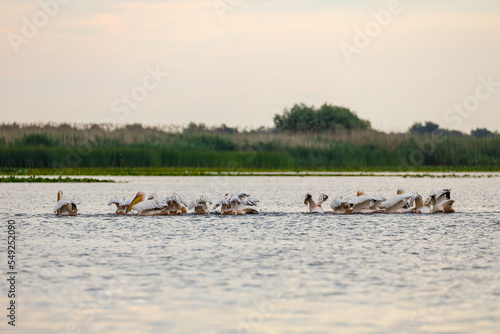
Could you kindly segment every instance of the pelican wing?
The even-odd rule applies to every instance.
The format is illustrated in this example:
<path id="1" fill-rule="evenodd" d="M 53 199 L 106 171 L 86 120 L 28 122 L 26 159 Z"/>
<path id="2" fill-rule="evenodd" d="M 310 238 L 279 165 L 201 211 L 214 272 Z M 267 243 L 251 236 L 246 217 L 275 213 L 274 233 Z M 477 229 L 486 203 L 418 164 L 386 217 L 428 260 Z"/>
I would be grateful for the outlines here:
<path id="1" fill-rule="evenodd" d="M 64 200 L 59 200 L 56 204 L 54 208 L 54 213 L 57 213 L 57 211 L 66 205 L 71 204 L 72 204 L 76 207 L 79 203 L 74 200 L 68 200 L 70 201 Z"/>
<path id="2" fill-rule="evenodd" d="M 250 197 L 250 194 L 246 192 L 238 192 L 236 195 L 237 197 L 241 199 L 242 198 L 246 197 Z"/>
<path id="3" fill-rule="evenodd" d="M 445 194 L 449 194 L 451 192 L 451 188 L 447 188 L 440 190 L 436 192 L 437 196 L 438 197 L 439 197 Z"/>
<path id="4" fill-rule="evenodd" d="M 445 189 L 443 189 L 437 192 L 436 193 L 436 199 L 439 203 L 440 202 L 447 200 L 450 200 L 451 198 L 451 189 L 449 188 Z"/>
<path id="5" fill-rule="evenodd" d="M 423 204 L 422 198 L 421 195 L 417 194 L 419 193 L 414 193 L 412 194 L 411 195 L 410 202 L 410 206 L 413 206 L 415 202 L 419 201 L 418 200 L 422 201 Z"/>
<path id="6" fill-rule="evenodd" d="M 218 207 L 219 206 L 225 205 L 229 205 L 229 204 L 226 198 L 223 198 L 219 199 L 216 203 L 215 202 L 214 209 Z"/>
<path id="7" fill-rule="evenodd" d="M 370 197 L 364 196 L 358 196 L 356 197 L 351 199 L 352 202 L 354 206 L 360 206 L 366 204 L 368 204 L 374 200 Z"/>
<path id="8" fill-rule="evenodd" d="M 338 198 L 334 198 L 330 204 L 330 206 L 333 210 L 334 209 L 341 207 L 343 203 L 347 203 L 346 202 L 344 199 Z"/>
<path id="9" fill-rule="evenodd" d="M 229 203 L 235 203 L 240 204 L 242 203 L 239 197 L 235 195 L 232 195 L 230 199 L 229 198 Z"/>
<path id="10" fill-rule="evenodd" d="M 132 207 L 132 209 L 139 211 L 144 211 L 149 210 L 160 209 L 164 208 L 164 206 L 154 200 L 145 200 L 147 201 L 140 202 Z"/>
<path id="11" fill-rule="evenodd" d="M 251 206 L 256 206 L 259 202 L 259 200 L 253 197 L 248 197 L 250 198 L 245 198 L 242 200 L 242 204 L 244 205 Z"/>
<path id="12" fill-rule="evenodd" d="M 180 205 L 182 202 L 181 198 L 177 195 L 175 195 L 171 197 L 173 202 L 174 202 Z"/>
<path id="13" fill-rule="evenodd" d="M 201 206 L 205 205 L 206 207 L 207 203 L 210 204 L 212 204 L 205 196 L 201 196 L 195 201 L 197 206 Z"/>
<path id="14" fill-rule="evenodd" d="M 119 205 L 120 203 L 120 201 L 115 197 L 117 196 L 112 196 L 108 202 L 108 206 L 114 204 L 115 204 Z"/>
<path id="15" fill-rule="evenodd" d="M 135 197 L 128 197 L 130 198 L 125 198 L 118 204 L 121 206 L 127 206 L 131 204 L 134 198 Z"/>
<path id="16" fill-rule="evenodd" d="M 371 200 L 379 202 L 383 202 L 387 200 L 385 197 L 377 195 L 365 195 L 366 197 L 371 199 Z"/>
<path id="17" fill-rule="evenodd" d="M 396 208 L 401 208 L 406 204 L 407 200 L 411 198 L 413 196 L 410 194 L 400 194 L 402 195 L 397 195 L 392 197 L 387 200 L 383 201 L 380 206 L 381 209 Z"/>
<path id="18" fill-rule="evenodd" d="M 63 207 L 68 204 L 69 204 L 71 203 L 65 200 L 59 200 L 56 204 L 54 208 L 54 213 L 58 213 L 56 212 Z"/>
<path id="19" fill-rule="evenodd" d="M 159 198 L 159 197 L 156 192 L 153 193 L 146 199 L 151 200 L 155 200 Z"/>
<path id="20" fill-rule="evenodd" d="M 198 199 L 198 203 L 203 204 L 207 205 L 206 204 L 206 203 L 211 204 L 213 203 L 210 200 L 203 196 L 202 196 Z"/>
<path id="21" fill-rule="evenodd" d="M 194 200 L 193 200 L 189 203 L 188 208 L 190 210 L 196 207 L 198 202 Z"/>
<path id="22" fill-rule="evenodd" d="M 260 201 L 259 199 L 253 196 L 249 196 L 247 199 L 252 202 L 259 203 Z"/>

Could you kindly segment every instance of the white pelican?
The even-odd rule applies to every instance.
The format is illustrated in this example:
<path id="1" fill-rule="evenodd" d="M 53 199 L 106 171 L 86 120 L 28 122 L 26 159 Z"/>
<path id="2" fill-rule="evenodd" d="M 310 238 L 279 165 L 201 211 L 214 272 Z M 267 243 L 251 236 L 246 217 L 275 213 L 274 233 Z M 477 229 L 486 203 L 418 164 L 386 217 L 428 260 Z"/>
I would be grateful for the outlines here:
<path id="1" fill-rule="evenodd" d="M 344 199 L 343 197 L 337 197 L 339 198 L 334 198 L 330 204 L 330 206 L 333 210 L 333 213 L 338 214 L 352 214 L 353 210 L 353 204 L 352 200 L 348 199 Z"/>
<path id="2" fill-rule="evenodd" d="M 384 213 L 406 213 L 413 212 L 416 208 L 410 208 L 408 204 L 408 200 L 412 202 L 412 194 L 408 193 L 403 193 L 405 194 L 400 194 L 392 197 L 385 201 L 380 204 L 380 209 L 384 209 Z"/>
<path id="3" fill-rule="evenodd" d="M 231 209 L 231 205 L 228 200 L 227 197 L 227 193 L 225 196 L 217 201 L 214 206 L 213 209 L 215 209 L 220 206 L 221 208 L 221 213 L 222 215 L 227 214 L 236 214 Z"/>
<path id="4" fill-rule="evenodd" d="M 321 206 L 328 198 L 328 196 L 322 193 L 319 196 L 317 204 L 312 198 L 312 196 L 310 192 L 308 192 L 305 196 L 304 203 L 305 205 L 309 205 L 309 209 L 310 213 L 324 213 L 324 211 Z"/>
<path id="5" fill-rule="evenodd" d="M 432 192 L 430 195 L 431 199 L 434 199 L 435 203 L 434 203 L 432 212 L 454 213 L 455 211 L 452 207 L 454 200 L 451 200 L 451 189 L 447 188 L 436 192 Z"/>
<path id="6" fill-rule="evenodd" d="M 366 195 L 364 190 L 359 190 L 356 197 L 351 200 L 353 204 L 353 213 L 367 213 L 365 214 L 374 213 L 380 213 L 384 211 L 383 209 L 379 208 L 379 206 L 385 199 L 384 197 L 378 196 Z"/>
<path id="7" fill-rule="evenodd" d="M 415 192 L 415 196 L 413 198 L 415 205 L 415 212 L 420 214 L 421 213 L 428 213 L 426 214 L 432 213 L 432 210 L 431 205 L 434 205 L 435 201 L 435 198 L 434 200 L 430 197 L 424 202 L 422 196 Z"/>
<path id="8" fill-rule="evenodd" d="M 257 214 L 260 212 L 255 207 L 260 201 L 256 198 L 251 196 L 247 193 L 241 192 L 236 194 L 232 193 L 226 193 L 223 198 L 216 202 L 214 209 L 221 205 L 221 215 L 232 215 L 253 214 Z"/>
<path id="9" fill-rule="evenodd" d="M 433 191 L 429 196 L 425 202 L 420 195 L 416 194 L 417 195 L 414 199 L 415 203 L 415 213 L 434 213 L 438 212 L 449 213 L 454 213 L 455 211 L 452 207 L 454 200 L 450 200 L 450 193 L 451 189 L 444 189 L 437 192 Z"/>
<path id="10" fill-rule="evenodd" d="M 131 204 L 134 199 L 134 197 L 125 198 L 121 201 L 120 201 L 115 197 L 117 196 L 112 196 L 108 202 L 108 206 L 114 204 L 116 205 L 116 209 L 115 214 L 120 215 L 126 214 L 128 206 Z"/>
<path id="11" fill-rule="evenodd" d="M 59 190 L 57 194 L 57 202 L 54 208 L 54 212 L 58 215 L 70 216 L 74 216 L 78 215 L 77 210 L 77 202 L 73 200 L 67 200 L 63 199 L 63 194 L 62 190 Z"/>
<path id="12" fill-rule="evenodd" d="M 259 204 L 260 200 L 252 196 L 248 193 L 241 192 L 237 194 L 237 196 L 241 202 L 237 207 L 238 214 L 257 214 L 259 213 L 258 209 L 254 208 Z"/>
<path id="13" fill-rule="evenodd" d="M 128 206 L 126 210 L 126 214 L 127 213 L 132 210 L 137 211 L 137 215 L 143 215 L 147 216 L 156 215 L 161 215 L 167 204 L 165 201 L 161 201 L 155 193 L 146 200 L 145 199 L 145 192 L 140 191 Z"/>
<path id="14" fill-rule="evenodd" d="M 197 199 L 190 202 L 188 206 L 188 210 L 194 209 L 194 213 L 197 214 L 210 214 L 210 209 L 207 204 L 212 204 L 211 202 L 207 200 L 204 196 L 202 196 Z"/>
<path id="15" fill-rule="evenodd" d="M 399 188 L 397 191 L 397 195 L 392 197 L 385 201 L 380 204 L 380 209 L 384 209 L 384 213 L 407 213 L 414 212 L 416 208 L 412 208 L 414 201 L 418 194 L 405 193 L 404 188 Z"/>
<path id="16" fill-rule="evenodd" d="M 186 213 L 187 209 L 186 205 L 177 193 L 173 193 L 171 197 L 166 198 L 164 202 L 162 203 L 166 204 L 166 206 L 163 213 L 161 214 L 174 215 Z"/>

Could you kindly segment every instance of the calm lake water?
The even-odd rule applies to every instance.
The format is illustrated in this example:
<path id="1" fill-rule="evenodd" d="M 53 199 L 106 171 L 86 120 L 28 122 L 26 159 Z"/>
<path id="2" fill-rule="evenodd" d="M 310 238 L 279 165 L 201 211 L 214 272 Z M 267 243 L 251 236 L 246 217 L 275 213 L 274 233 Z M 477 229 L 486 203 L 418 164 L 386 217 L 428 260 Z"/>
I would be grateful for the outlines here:
<path id="1" fill-rule="evenodd" d="M 307 177 L 117 177 L 117 184 L 0 184 L 0 217 L 2 221 L 0 264 L 1 286 L 0 306 L 2 310 L 0 333 L 457 333 L 498 333 L 500 326 L 500 210 L 499 200 L 500 178 Z M 353 195 L 361 188 L 372 194 L 391 196 L 401 185 L 408 191 L 417 191 L 426 197 L 430 191 L 451 186 L 457 214 L 356 215 L 308 214 L 302 197 L 309 190 L 316 199 L 321 191 L 331 196 Z M 226 191 L 246 191 L 261 199 L 262 214 L 250 216 L 193 216 L 155 217 L 115 216 L 107 203 L 110 196 L 132 196 L 139 190 L 166 195 L 177 192 L 187 201 L 204 194 L 214 201 Z M 6 253 L 6 221 L 14 218 L 17 228 L 17 317 L 15 330 L 7 326 Z M 56 217 L 52 212 L 58 189 L 80 202 L 78 217 Z"/>

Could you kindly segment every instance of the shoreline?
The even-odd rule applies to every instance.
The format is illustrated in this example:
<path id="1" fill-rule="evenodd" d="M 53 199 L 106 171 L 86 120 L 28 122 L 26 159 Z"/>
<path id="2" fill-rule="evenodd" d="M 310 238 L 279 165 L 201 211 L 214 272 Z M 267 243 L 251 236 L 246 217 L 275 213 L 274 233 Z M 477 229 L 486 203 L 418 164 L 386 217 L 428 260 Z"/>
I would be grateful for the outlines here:
<path id="1" fill-rule="evenodd" d="M 287 170 L 252 170 L 248 169 L 234 170 L 219 170 L 207 168 L 187 168 L 183 169 L 177 168 L 64 168 L 62 169 L 18 169 L 0 170 L 0 178 L 7 179 L 9 178 L 16 179 L 12 182 L 57 182 L 56 179 L 66 178 L 63 182 L 81 182 L 80 178 L 87 178 L 96 176 L 107 177 L 118 176 L 122 177 L 133 176 L 186 176 L 191 177 L 202 176 L 215 177 L 219 176 L 230 177 L 236 176 L 251 177 L 352 177 L 392 177 L 415 178 L 487 178 L 500 177 L 500 170 L 440 170 L 437 168 L 417 170 L 384 170 L 380 169 L 354 170 L 297 170 L 293 171 Z M 3 182 L 9 182 L 4 179 Z"/>

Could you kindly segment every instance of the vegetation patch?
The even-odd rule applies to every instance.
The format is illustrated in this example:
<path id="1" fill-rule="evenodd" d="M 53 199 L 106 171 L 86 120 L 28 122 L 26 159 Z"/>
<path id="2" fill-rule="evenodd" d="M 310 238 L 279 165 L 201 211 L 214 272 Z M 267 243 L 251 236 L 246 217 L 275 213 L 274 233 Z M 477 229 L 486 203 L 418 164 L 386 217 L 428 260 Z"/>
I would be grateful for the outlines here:
<path id="1" fill-rule="evenodd" d="M 274 117 L 274 127 L 242 130 L 224 125 L 209 127 L 203 124 L 190 123 L 187 127 L 148 127 L 138 124 L 119 126 L 108 124 L 0 124 L 0 168 L 5 175 L 17 174 L 20 169 L 32 174 L 41 175 L 200 175 L 216 172 L 223 173 L 241 171 L 397 171 L 403 172 L 424 171 L 500 171 L 500 134 L 483 129 L 476 129 L 469 134 L 440 128 L 438 124 L 430 122 L 414 124 L 408 131 L 399 133 L 386 133 L 372 129 L 369 122 L 360 118 L 348 108 L 326 104 L 318 108 L 300 103 Z M 45 170 L 42 174 L 30 170 Z"/>
<path id="2" fill-rule="evenodd" d="M 7 183 L 94 183 L 98 182 L 111 183 L 116 182 L 113 180 L 106 179 L 104 180 L 100 179 L 88 178 L 74 178 L 66 177 L 64 178 L 61 176 L 54 178 L 38 177 L 33 175 L 29 177 L 18 177 L 14 176 L 2 177 L 0 178 L 0 182 Z"/>

